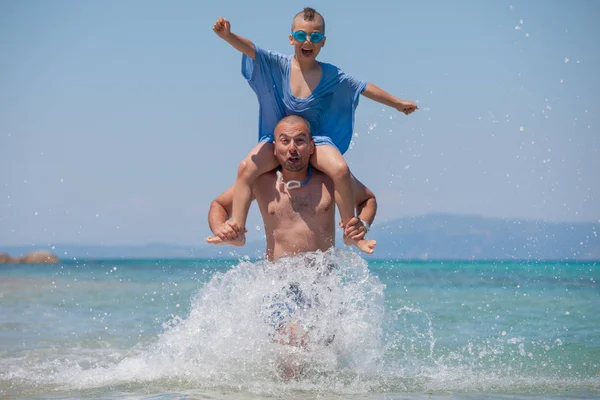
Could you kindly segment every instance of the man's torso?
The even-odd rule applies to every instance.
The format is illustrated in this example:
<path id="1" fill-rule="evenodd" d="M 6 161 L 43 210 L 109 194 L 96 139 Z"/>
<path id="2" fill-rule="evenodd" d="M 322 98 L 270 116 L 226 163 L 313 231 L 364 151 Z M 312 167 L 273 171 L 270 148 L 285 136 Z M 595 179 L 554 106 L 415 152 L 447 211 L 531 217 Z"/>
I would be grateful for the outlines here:
<path id="1" fill-rule="evenodd" d="M 255 182 L 254 193 L 264 221 L 267 244 L 267 258 L 275 259 L 288 255 L 304 252 L 319 250 L 326 250 L 334 245 L 335 223 L 335 207 L 333 185 L 331 179 L 318 171 L 314 171 L 312 176 L 305 186 L 291 190 L 279 190 L 276 186 L 276 176 L 274 171 L 263 175 Z"/>

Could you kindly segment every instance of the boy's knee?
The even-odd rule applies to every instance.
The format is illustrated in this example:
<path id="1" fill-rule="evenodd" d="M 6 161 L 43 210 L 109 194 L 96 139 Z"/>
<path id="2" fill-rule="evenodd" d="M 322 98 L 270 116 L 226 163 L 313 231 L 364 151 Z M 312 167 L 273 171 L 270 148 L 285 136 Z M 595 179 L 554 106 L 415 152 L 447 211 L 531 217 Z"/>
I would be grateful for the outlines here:
<path id="1" fill-rule="evenodd" d="M 331 178 L 335 180 L 342 179 L 346 179 L 350 177 L 351 175 L 350 170 L 347 163 L 344 161 L 339 162 L 335 163 L 331 172 Z"/>
<path id="2" fill-rule="evenodd" d="M 256 173 L 257 169 L 256 165 L 248 158 L 244 158 L 240 163 L 238 167 L 238 178 L 241 178 L 246 179 L 250 178 Z"/>

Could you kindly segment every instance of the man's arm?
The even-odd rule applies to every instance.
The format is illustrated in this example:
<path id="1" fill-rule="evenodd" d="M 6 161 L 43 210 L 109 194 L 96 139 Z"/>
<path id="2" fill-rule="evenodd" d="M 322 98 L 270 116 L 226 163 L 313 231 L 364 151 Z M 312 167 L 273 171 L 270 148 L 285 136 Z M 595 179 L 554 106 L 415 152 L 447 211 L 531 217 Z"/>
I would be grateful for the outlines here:
<path id="1" fill-rule="evenodd" d="M 212 201 L 209 208 L 208 221 L 209 226 L 212 232 L 217 236 L 217 232 L 229 218 L 232 212 L 233 196 L 234 187 L 233 185 Z"/>
<path id="2" fill-rule="evenodd" d="M 350 219 L 344 230 L 345 235 L 352 240 L 363 240 L 367 231 L 365 224 L 371 225 L 374 221 L 377 209 L 377 204 L 375 196 L 370 190 L 354 177 L 353 178 L 353 186 L 355 194 L 355 206 L 357 210 L 357 216 Z M 340 220 L 340 227 L 344 228 L 343 226 Z"/>
<path id="3" fill-rule="evenodd" d="M 355 195 L 355 202 L 357 211 L 357 215 L 360 220 L 365 222 L 371 225 L 374 221 L 376 215 L 377 207 L 377 203 L 376 198 L 372 191 L 369 189 L 357 179 L 355 177 L 355 185 L 354 189 Z"/>
<path id="4" fill-rule="evenodd" d="M 371 83 L 367 83 L 365 90 L 361 94 L 368 98 L 377 102 L 394 108 L 401 112 L 405 113 L 407 115 L 413 112 L 419 108 L 414 102 L 406 100 L 402 100 L 395 97 L 378 87 Z"/>
<path id="5" fill-rule="evenodd" d="M 248 56 L 254 60 L 255 58 L 255 48 L 253 42 L 248 39 L 242 37 L 235 34 L 231 32 L 230 27 L 230 22 L 223 18 L 219 18 L 216 22 L 213 27 L 213 31 L 220 37 L 229 43 L 233 47 L 242 53 Z"/>
<path id="6" fill-rule="evenodd" d="M 215 236 L 207 238 L 207 242 L 213 244 L 232 244 L 238 246 L 242 246 L 245 242 L 237 240 L 238 238 L 239 229 L 236 224 L 231 224 L 230 217 L 232 210 L 234 187 L 233 185 L 211 202 L 208 215 L 208 225 Z M 254 192 L 251 200 L 255 199 Z"/>

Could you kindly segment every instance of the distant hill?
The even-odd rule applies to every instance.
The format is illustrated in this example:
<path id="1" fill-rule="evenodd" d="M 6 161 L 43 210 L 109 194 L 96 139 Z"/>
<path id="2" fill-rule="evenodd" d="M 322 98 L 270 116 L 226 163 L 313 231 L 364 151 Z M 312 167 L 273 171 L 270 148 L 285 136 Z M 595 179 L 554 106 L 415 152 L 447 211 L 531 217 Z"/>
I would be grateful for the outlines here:
<path id="1" fill-rule="evenodd" d="M 373 238 L 377 239 L 377 257 L 386 258 L 415 259 L 483 259 L 487 260 L 508 259 L 579 260 L 600 260 L 600 223 L 555 223 L 536 221 L 497 219 L 474 216 L 439 214 L 432 214 L 423 216 L 399 219 L 383 224 L 373 231 Z"/>
<path id="2" fill-rule="evenodd" d="M 370 237 L 378 240 L 376 254 L 368 258 L 455 260 L 502 260 L 513 259 L 526 260 L 530 259 L 549 260 L 600 260 L 600 223 L 555 223 L 536 221 L 497 219 L 466 215 L 430 214 L 422 216 L 399 219 L 375 225 Z M 142 246 L 108 246 L 69 244 L 55 244 L 51 246 L 0 246 L 0 251 L 17 257 L 33 250 L 48 250 L 63 259 L 136 258 L 236 258 L 247 255 L 254 259 L 264 255 L 264 242 L 253 241 L 242 248 L 203 245 L 191 246 L 164 244 L 150 244 Z"/>

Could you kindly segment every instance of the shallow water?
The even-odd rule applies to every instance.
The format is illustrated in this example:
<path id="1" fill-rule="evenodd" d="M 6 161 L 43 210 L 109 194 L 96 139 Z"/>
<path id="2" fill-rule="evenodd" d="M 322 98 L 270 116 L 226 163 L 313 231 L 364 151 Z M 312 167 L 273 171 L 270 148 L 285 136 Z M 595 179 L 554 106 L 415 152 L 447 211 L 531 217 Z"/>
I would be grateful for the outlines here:
<path id="1" fill-rule="evenodd" d="M 513 263 L 365 261 L 358 256 L 340 249 L 281 261 L 277 263 L 203 260 L 85 261 L 40 266 L 18 265 L 0 267 L 0 395 L 12 398 L 187 398 L 192 399 L 327 398 L 380 399 L 423 398 L 591 398 L 600 396 L 600 292 L 598 285 L 600 269 L 596 263 Z M 278 343 L 290 338 L 275 329 L 280 322 L 295 322 L 304 335 L 304 347 Z"/>

